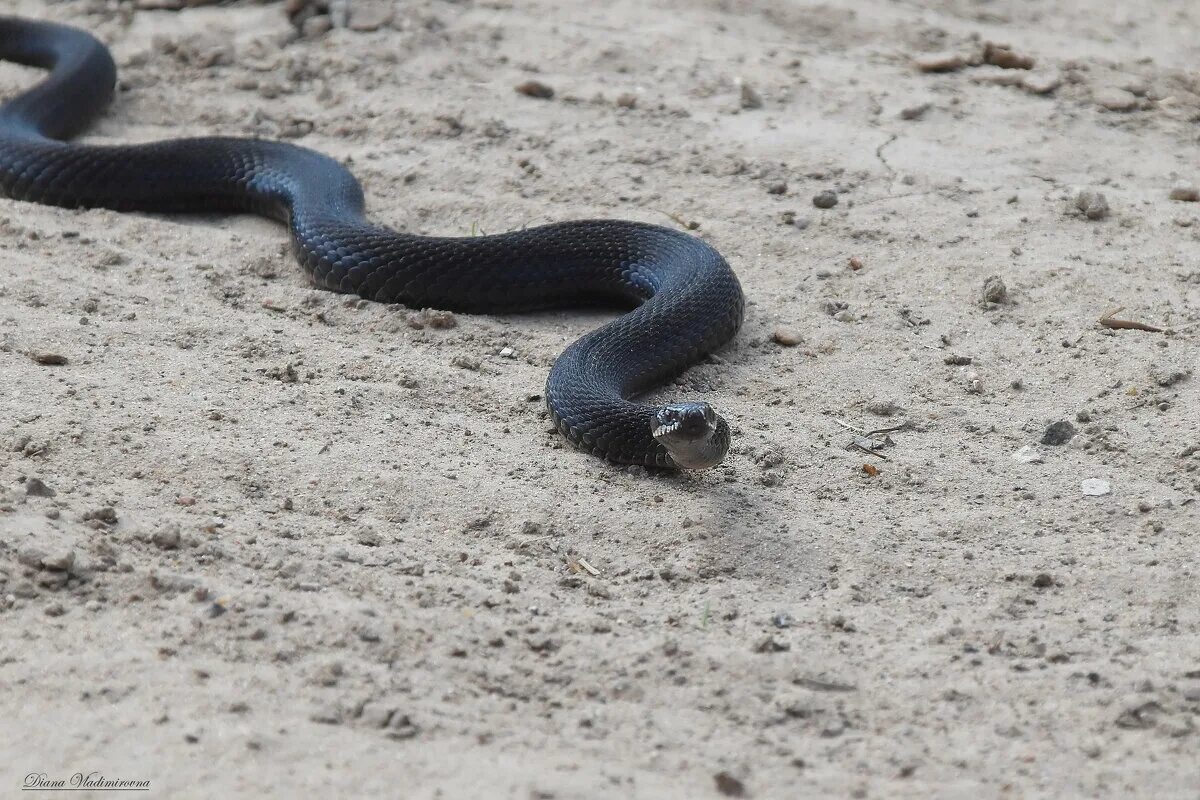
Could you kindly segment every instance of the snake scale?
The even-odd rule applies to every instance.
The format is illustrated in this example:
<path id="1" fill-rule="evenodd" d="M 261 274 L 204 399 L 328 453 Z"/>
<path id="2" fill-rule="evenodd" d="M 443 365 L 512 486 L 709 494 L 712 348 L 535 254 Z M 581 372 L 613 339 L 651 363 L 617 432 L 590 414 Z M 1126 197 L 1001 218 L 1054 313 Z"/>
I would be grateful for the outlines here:
<path id="1" fill-rule="evenodd" d="M 0 59 L 50 70 L 45 80 L 0 104 L 0 196 L 52 205 L 150 212 L 250 212 L 286 224 L 297 259 L 317 286 L 382 302 L 478 313 L 503 313 L 585 305 L 620 306 L 625 312 L 571 344 L 553 364 L 546 385 L 545 399 L 556 428 L 575 446 L 611 461 L 669 468 L 703 469 L 719 463 L 730 445 L 730 426 L 705 402 L 680 402 L 654 407 L 632 399 L 669 380 L 732 338 L 740 326 L 745 305 L 740 284 L 724 258 L 708 244 L 683 232 L 638 222 L 614 220 L 569 221 L 495 235 L 452 237 L 417 236 L 370 223 L 364 215 L 364 193 L 354 176 L 334 159 L 303 147 L 275 141 L 224 137 L 183 138 L 135 145 L 96 145 L 69 143 L 113 100 L 117 69 L 106 45 L 82 30 L 46 22 L 0 16 Z"/>

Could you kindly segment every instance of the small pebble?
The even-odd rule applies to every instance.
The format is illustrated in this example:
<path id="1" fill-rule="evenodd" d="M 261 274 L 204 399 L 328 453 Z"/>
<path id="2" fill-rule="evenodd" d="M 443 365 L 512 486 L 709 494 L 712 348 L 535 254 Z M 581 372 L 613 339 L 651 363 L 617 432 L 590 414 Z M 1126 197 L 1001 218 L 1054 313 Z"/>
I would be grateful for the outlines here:
<path id="1" fill-rule="evenodd" d="M 173 525 L 158 530 L 154 532 L 151 538 L 153 543 L 161 549 L 167 550 L 178 549 L 181 542 L 181 534 L 178 527 Z"/>
<path id="2" fill-rule="evenodd" d="M 1200 202 L 1200 189 L 1192 185 L 1184 185 L 1180 184 L 1171 189 L 1170 196 L 1171 200 L 1186 202 Z"/>
<path id="3" fill-rule="evenodd" d="M 753 651 L 759 653 L 773 653 L 784 652 L 790 650 L 791 644 L 773 636 L 768 635 L 755 644 Z"/>
<path id="4" fill-rule="evenodd" d="M 1085 214 L 1088 219 L 1097 220 L 1105 218 L 1109 213 L 1110 209 L 1105 194 L 1091 190 L 1080 190 L 1075 199 L 1075 207 Z"/>
<path id="5" fill-rule="evenodd" d="M 1062 78 L 1056 73 L 1049 73 L 1043 72 L 1039 73 L 1030 74 L 1024 77 L 1021 85 L 1032 94 L 1041 95 L 1049 94 L 1062 85 Z"/>
<path id="6" fill-rule="evenodd" d="M 62 604 L 57 602 L 49 605 L 44 609 L 44 615 L 51 617 L 56 617 L 63 616 L 66 612 L 66 610 Z"/>
<path id="7" fill-rule="evenodd" d="M 740 798 L 746 796 L 746 788 L 743 782 L 726 771 L 722 771 L 714 774 L 714 781 L 718 792 L 723 796 Z"/>
<path id="8" fill-rule="evenodd" d="M 104 507 L 84 513 L 83 518 L 86 521 L 96 521 L 108 525 L 115 525 L 118 520 L 118 516 L 114 509 L 110 507 Z"/>
<path id="9" fill-rule="evenodd" d="M 740 108 L 749 110 L 762 108 L 763 104 L 763 99 L 755 89 L 747 83 L 743 82 L 740 87 Z"/>
<path id="10" fill-rule="evenodd" d="M 75 560 L 75 552 L 69 548 L 63 548 L 56 550 L 52 550 L 41 559 L 41 564 L 45 569 L 54 571 L 67 572 L 74 566 Z"/>
<path id="11" fill-rule="evenodd" d="M 478 358 L 460 355 L 452 359 L 451 365 L 463 369 L 474 371 L 479 371 L 482 366 L 482 361 Z"/>
<path id="12" fill-rule="evenodd" d="M 635 108 L 637 101 L 637 95 L 630 93 L 622 93 L 617 97 L 615 102 L 618 107 L 629 109 Z"/>
<path id="13" fill-rule="evenodd" d="M 1133 94 L 1123 89 L 1108 87 L 1099 90 L 1094 93 L 1093 98 L 1096 104 L 1107 110 L 1117 112 L 1126 112 L 1136 109 L 1139 105 L 1139 99 Z"/>
<path id="14" fill-rule="evenodd" d="M 829 190 L 824 190 L 814 195 L 812 201 L 815 207 L 823 209 L 830 209 L 837 205 L 838 201 L 838 196 L 836 192 Z"/>
<path id="15" fill-rule="evenodd" d="M 992 275 L 985 279 L 983 286 L 982 294 L 984 302 L 999 304 L 1004 302 L 1007 298 L 1007 288 L 1000 276 Z"/>
<path id="16" fill-rule="evenodd" d="M 46 485 L 40 478 L 33 477 L 26 480 L 25 489 L 27 495 L 37 497 L 53 497 L 57 494 L 55 490 Z"/>
<path id="17" fill-rule="evenodd" d="M 793 347 L 802 343 L 803 339 L 800 333 L 794 329 L 780 326 L 776 328 L 772 334 L 772 340 L 779 345 L 786 347 Z"/>
<path id="18" fill-rule="evenodd" d="M 1029 70 L 1034 66 L 1035 60 L 1031 57 L 1019 54 L 1013 51 L 1009 46 L 986 41 L 983 52 L 983 62 L 1006 69 L 1014 69 Z"/>
<path id="19" fill-rule="evenodd" d="M 1047 573 L 1039 573 L 1032 579 L 1032 585 L 1036 588 L 1047 588 L 1052 587 L 1054 582 L 1052 576 Z"/>
<path id="20" fill-rule="evenodd" d="M 1042 463 L 1044 459 L 1040 451 L 1035 447 L 1031 445 L 1025 445 L 1012 454 L 1012 458 L 1020 463 Z"/>
<path id="21" fill-rule="evenodd" d="M 43 559 L 47 557 L 46 552 L 35 545 L 25 545 L 20 548 L 17 553 L 17 561 L 26 566 L 37 569 L 42 566 Z"/>
<path id="22" fill-rule="evenodd" d="M 38 364 L 51 366 L 66 365 L 68 362 L 68 358 L 61 354 L 50 352 L 35 352 L 30 354 L 30 358 Z"/>
<path id="23" fill-rule="evenodd" d="M 941 52 L 920 56 L 914 59 L 914 65 L 920 72 L 934 73 L 956 71 L 961 69 L 967 65 L 967 59 L 960 54 L 947 52 Z"/>
<path id="24" fill-rule="evenodd" d="M 1103 496 L 1109 494 L 1111 490 L 1111 484 L 1106 480 L 1095 478 L 1088 478 L 1081 481 L 1081 491 L 1084 496 Z"/>
<path id="25" fill-rule="evenodd" d="M 767 193 L 773 195 L 782 195 L 786 193 L 788 186 L 786 182 L 781 181 L 770 184 L 767 188 Z"/>
<path id="26" fill-rule="evenodd" d="M 301 24 L 301 32 L 304 37 L 311 39 L 318 38 L 331 30 L 333 26 L 332 21 L 328 15 L 319 15 L 308 18 Z"/>
<path id="27" fill-rule="evenodd" d="M 873 399 L 865 405 L 867 411 L 878 416 L 886 417 L 890 417 L 896 414 L 900 409 L 899 403 L 892 399 Z"/>
<path id="28" fill-rule="evenodd" d="M 546 84 L 536 80 L 528 80 L 514 87 L 515 91 L 520 94 L 539 99 L 552 99 L 555 93 L 553 88 Z"/>
<path id="29" fill-rule="evenodd" d="M 932 104 L 928 102 L 902 109 L 899 113 L 899 117 L 904 120 L 912 121 L 921 119 L 928 110 L 932 109 Z"/>
<path id="30" fill-rule="evenodd" d="M 1041 443 L 1045 445 L 1056 446 L 1066 445 L 1076 434 L 1076 428 L 1068 421 L 1062 420 L 1053 423 L 1046 428 L 1041 439 Z"/>

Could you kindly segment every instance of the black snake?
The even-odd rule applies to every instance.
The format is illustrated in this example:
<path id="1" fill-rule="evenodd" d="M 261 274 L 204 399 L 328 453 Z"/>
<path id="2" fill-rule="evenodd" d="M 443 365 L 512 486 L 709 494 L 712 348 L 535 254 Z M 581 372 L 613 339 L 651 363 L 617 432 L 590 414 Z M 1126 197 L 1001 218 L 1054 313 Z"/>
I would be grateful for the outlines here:
<path id="1" fill-rule="evenodd" d="M 340 163 L 320 153 L 281 142 L 225 137 L 188 138 L 133 145 L 101 146 L 66 143 L 107 107 L 116 87 L 116 67 L 106 46 L 84 31 L 50 23 L 0 16 L 0 59 L 51 70 L 47 79 L 0 105 L 0 194 L 16 199 L 68 207 L 97 207 L 154 212 L 243 211 L 267 216 L 288 225 L 297 257 L 316 285 L 378 301 L 480 313 L 514 312 L 577 305 L 616 304 L 634 308 L 570 345 L 555 362 L 547 381 L 546 402 L 556 426 L 575 446 L 616 462 L 695 469 L 713 466 L 722 459 L 730 443 L 729 425 L 705 402 L 685 402 L 654 407 L 629 400 L 670 379 L 733 337 L 742 322 L 744 303 L 740 285 L 723 257 L 704 241 L 678 231 L 630 221 L 604 220 L 571 221 L 491 236 L 431 237 L 401 233 L 367 222 L 361 185 Z"/>

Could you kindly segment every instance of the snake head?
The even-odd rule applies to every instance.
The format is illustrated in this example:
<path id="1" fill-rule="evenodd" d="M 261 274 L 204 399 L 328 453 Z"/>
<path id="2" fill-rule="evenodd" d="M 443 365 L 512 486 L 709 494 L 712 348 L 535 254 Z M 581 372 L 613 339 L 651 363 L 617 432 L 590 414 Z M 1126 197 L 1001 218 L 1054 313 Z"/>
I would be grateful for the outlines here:
<path id="1" fill-rule="evenodd" d="M 653 417 L 651 431 L 654 438 L 666 448 L 674 465 L 681 468 L 697 470 L 714 466 L 722 460 L 729 447 L 731 437 L 728 425 L 709 404 L 700 402 L 671 404 L 658 408 Z"/>

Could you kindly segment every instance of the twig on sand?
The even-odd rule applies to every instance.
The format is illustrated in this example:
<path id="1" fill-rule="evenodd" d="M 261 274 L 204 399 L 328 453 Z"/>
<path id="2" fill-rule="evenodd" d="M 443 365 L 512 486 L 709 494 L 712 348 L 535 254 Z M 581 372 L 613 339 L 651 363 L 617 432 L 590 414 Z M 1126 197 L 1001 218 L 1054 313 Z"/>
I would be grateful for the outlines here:
<path id="1" fill-rule="evenodd" d="M 1104 313 L 1098 321 L 1104 327 L 1112 329 L 1127 329 L 1144 331 L 1149 332 L 1163 332 L 1162 328 L 1135 321 L 1114 318 L 1114 315 L 1124 310 L 1123 306 Z"/>
<path id="2" fill-rule="evenodd" d="M 659 214 L 660 212 L 687 230 L 696 230 L 700 228 L 699 222 L 695 221 L 687 221 L 675 213 L 659 210 Z"/>
<path id="3" fill-rule="evenodd" d="M 890 460 L 887 456 L 875 448 L 876 442 L 865 437 L 856 437 L 852 442 L 852 446 L 864 452 L 878 457 L 885 460 Z M 882 446 L 884 443 L 877 443 Z"/>
<path id="4" fill-rule="evenodd" d="M 841 426 L 864 437 L 868 437 L 898 431 L 907 427 L 907 421 L 897 425 L 880 429 L 866 430 L 857 427 L 836 418 L 831 418 L 832 421 Z"/>
<path id="5" fill-rule="evenodd" d="M 583 558 L 578 558 L 568 562 L 568 568 L 574 573 L 585 572 L 593 577 L 601 575 L 599 570 Z"/>
<path id="6" fill-rule="evenodd" d="M 842 420 L 830 417 L 833 422 L 848 430 L 857 434 L 849 445 L 862 451 L 885 460 L 891 460 L 878 449 L 892 444 L 890 437 L 877 441 L 874 437 L 907 428 L 907 422 L 897 425 L 879 429 L 867 430 L 854 426 Z"/>

